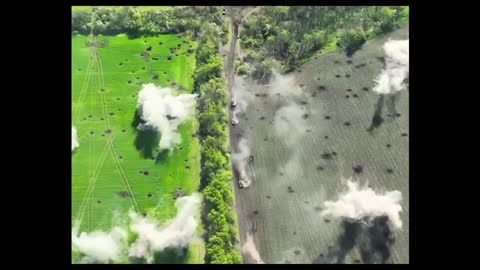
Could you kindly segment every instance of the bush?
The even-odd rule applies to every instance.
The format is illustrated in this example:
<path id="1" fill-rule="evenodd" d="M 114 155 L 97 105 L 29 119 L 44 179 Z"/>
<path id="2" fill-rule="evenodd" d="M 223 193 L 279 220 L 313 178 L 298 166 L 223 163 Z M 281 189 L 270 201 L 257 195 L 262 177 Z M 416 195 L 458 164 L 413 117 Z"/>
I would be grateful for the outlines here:
<path id="1" fill-rule="evenodd" d="M 240 75 L 248 75 L 250 72 L 250 67 L 248 65 L 244 64 L 243 64 L 239 66 L 238 65 L 237 72 Z"/>
<path id="2" fill-rule="evenodd" d="M 268 59 L 263 61 L 255 68 L 255 69 L 252 74 L 253 78 L 259 80 L 259 82 L 263 83 L 267 83 L 269 81 L 272 74 L 273 61 L 272 61 Z"/>
<path id="3" fill-rule="evenodd" d="M 364 32 L 361 28 L 354 28 L 352 29 L 346 30 L 341 33 L 340 37 L 339 44 L 341 47 L 345 48 L 346 54 L 349 56 L 353 55 L 354 52 L 361 48 L 361 47 L 366 41 L 366 36 Z"/>

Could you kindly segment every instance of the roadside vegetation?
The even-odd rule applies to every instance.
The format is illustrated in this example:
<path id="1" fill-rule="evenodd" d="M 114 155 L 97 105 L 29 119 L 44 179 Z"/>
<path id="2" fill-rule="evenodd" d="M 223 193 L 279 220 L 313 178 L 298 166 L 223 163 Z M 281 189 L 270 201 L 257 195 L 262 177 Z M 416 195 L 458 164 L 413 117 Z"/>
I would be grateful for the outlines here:
<path id="1" fill-rule="evenodd" d="M 236 243 L 238 232 L 235 215 L 233 208 L 234 199 L 231 181 L 232 177 L 228 147 L 228 133 L 227 94 L 226 85 L 223 75 L 223 61 L 219 55 L 215 36 L 205 36 L 197 50 L 196 59 L 197 67 L 195 73 L 194 89 L 200 96 L 198 101 L 199 137 L 201 144 L 201 184 L 204 196 L 204 207 L 203 220 L 206 232 L 205 236 L 206 242 L 206 252 L 205 263 L 216 264 L 223 264 L 242 263 L 242 259 L 239 253 Z"/>

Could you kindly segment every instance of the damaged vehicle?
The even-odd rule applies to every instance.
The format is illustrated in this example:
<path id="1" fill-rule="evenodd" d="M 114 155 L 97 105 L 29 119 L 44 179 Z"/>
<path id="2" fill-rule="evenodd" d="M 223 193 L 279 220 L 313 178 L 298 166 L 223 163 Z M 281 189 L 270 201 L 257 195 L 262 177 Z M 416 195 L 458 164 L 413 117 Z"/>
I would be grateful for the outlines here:
<path id="1" fill-rule="evenodd" d="M 231 122 L 232 126 L 236 126 L 239 122 L 239 119 L 235 116 L 233 116 Z"/>

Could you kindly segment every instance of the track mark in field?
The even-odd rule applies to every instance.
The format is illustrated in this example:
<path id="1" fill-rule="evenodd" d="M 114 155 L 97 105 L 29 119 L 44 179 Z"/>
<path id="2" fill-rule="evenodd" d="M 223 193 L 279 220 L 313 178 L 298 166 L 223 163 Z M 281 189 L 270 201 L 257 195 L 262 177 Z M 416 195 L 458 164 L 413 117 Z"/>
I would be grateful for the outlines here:
<path id="1" fill-rule="evenodd" d="M 84 80 L 82 84 L 82 88 L 81 88 L 79 97 L 77 101 L 77 105 L 74 113 L 72 118 L 74 118 L 75 122 L 78 121 L 78 113 L 81 107 L 81 103 L 85 98 L 88 86 L 89 85 L 93 66 L 94 63 L 93 62 L 90 58 L 88 64 L 87 69 Z"/>
<path id="2" fill-rule="evenodd" d="M 112 137 L 106 137 L 109 149 L 114 162 L 121 176 L 123 185 L 131 195 L 129 198 L 132 205 L 137 212 L 141 212 L 139 207 L 133 191 L 131 187 L 126 173 L 118 158 L 118 154 L 113 144 Z M 106 121 L 106 129 L 111 129 L 110 122 L 110 118 L 108 114 L 108 110 L 105 93 L 102 90 L 100 93 L 101 101 L 104 117 Z M 103 68 L 100 57 L 98 51 L 96 51 L 95 56 L 96 63 L 99 69 L 99 73 L 101 85 L 102 89 L 104 89 Z"/>
<path id="3" fill-rule="evenodd" d="M 99 175 L 107 156 L 108 153 L 106 144 L 100 156 L 98 163 L 97 163 L 94 175 L 90 177 L 89 184 L 87 188 L 87 192 L 86 193 L 78 211 L 77 214 L 76 220 L 79 221 L 83 220 L 84 213 L 85 211 L 85 207 L 87 206 L 90 195 L 93 191 L 96 181 L 97 180 Z"/>

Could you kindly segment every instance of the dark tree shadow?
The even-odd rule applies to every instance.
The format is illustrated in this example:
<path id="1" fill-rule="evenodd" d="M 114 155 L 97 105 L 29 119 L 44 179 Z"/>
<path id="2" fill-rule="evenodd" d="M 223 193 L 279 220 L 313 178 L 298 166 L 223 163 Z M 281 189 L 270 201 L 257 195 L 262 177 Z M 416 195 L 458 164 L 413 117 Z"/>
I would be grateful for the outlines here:
<path id="1" fill-rule="evenodd" d="M 382 111 L 385 104 L 385 96 L 384 94 L 380 94 L 378 98 L 377 102 L 374 106 L 374 113 L 372 118 L 372 122 L 370 126 L 367 130 L 368 132 L 372 131 L 376 128 L 379 128 L 380 126 L 384 121 L 384 120 L 382 117 Z"/>
<path id="2" fill-rule="evenodd" d="M 347 57 L 351 57 L 359 50 L 363 47 L 363 44 L 359 45 L 357 45 L 353 46 L 355 45 L 347 46 L 345 49 L 345 53 Z"/>
<path id="3" fill-rule="evenodd" d="M 188 248 L 177 249 L 175 248 L 168 248 L 160 252 L 154 252 L 153 258 L 154 257 L 152 264 L 184 264 L 185 262 L 187 252 Z"/>
<path id="4" fill-rule="evenodd" d="M 345 261 L 346 254 L 355 247 L 358 238 L 362 231 L 361 224 L 356 221 L 345 219 L 342 221 L 343 233 L 339 236 L 338 241 L 338 248 L 330 250 L 326 256 L 321 255 L 314 259 L 313 263 L 318 264 L 343 264 Z"/>
<path id="5" fill-rule="evenodd" d="M 159 151 L 159 152 L 156 157 L 155 160 L 155 162 L 156 164 L 164 162 L 167 159 L 169 151 L 168 149 L 166 149 Z"/>
<path id="6" fill-rule="evenodd" d="M 360 221 L 349 220 L 345 219 L 342 224 L 344 230 L 338 239 L 338 247 L 330 249 L 326 256 L 321 254 L 311 263 L 318 264 L 341 264 L 345 263 L 345 256 L 356 246 L 359 248 L 362 261 L 367 264 L 383 264 L 391 262 L 390 258 L 391 254 L 390 250 L 395 241 L 394 236 L 389 224 L 388 216 L 383 216 L 379 217 L 375 217 L 369 221 L 364 220 Z"/>
<path id="7" fill-rule="evenodd" d="M 136 137 L 134 141 L 134 144 L 136 148 L 140 153 L 143 158 L 153 158 L 153 150 L 158 147 L 159 137 L 159 133 L 153 129 L 147 129 L 139 130 L 137 127 L 142 124 L 145 124 L 145 121 L 141 117 L 141 109 L 136 109 L 134 116 L 131 126 L 137 131 Z"/>
<path id="8" fill-rule="evenodd" d="M 144 258 L 131 257 L 128 259 L 130 264 L 147 264 L 147 260 Z"/>
<path id="9" fill-rule="evenodd" d="M 388 216 L 382 216 L 374 219 L 371 223 L 366 229 L 362 235 L 359 242 L 361 256 L 364 263 L 371 264 L 383 264 L 391 262 L 390 258 L 391 254 L 390 250 L 395 241 L 393 233 L 388 222 Z"/>
<path id="10" fill-rule="evenodd" d="M 401 94 L 401 91 L 399 91 L 391 95 L 388 95 L 385 103 L 389 113 L 391 114 L 394 119 L 397 117 L 397 113 L 396 104 L 397 104 Z"/>

